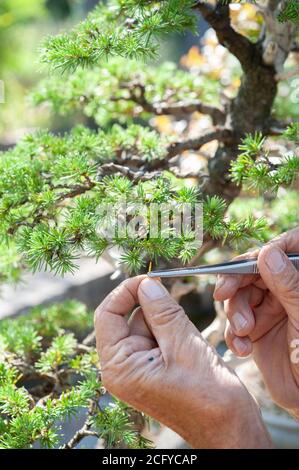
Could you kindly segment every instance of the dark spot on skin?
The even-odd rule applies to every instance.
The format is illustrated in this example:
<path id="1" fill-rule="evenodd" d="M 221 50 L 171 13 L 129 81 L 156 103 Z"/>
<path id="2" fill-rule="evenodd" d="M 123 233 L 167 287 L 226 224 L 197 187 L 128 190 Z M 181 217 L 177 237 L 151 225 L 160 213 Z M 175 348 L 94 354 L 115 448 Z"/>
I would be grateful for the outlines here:
<path id="1" fill-rule="evenodd" d="M 154 357 L 151 357 L 147 360 L 150 362 L 152 362 L 154 359 Z"/>

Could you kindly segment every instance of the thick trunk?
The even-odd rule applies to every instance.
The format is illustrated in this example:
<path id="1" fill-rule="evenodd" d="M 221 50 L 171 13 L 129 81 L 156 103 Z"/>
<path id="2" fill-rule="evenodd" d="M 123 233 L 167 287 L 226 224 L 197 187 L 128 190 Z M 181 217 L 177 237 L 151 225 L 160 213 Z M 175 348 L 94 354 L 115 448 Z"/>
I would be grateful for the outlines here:
<path id="1" fill-rule="evenodd" d="M 231 161 L 235 160 L 239 152 L 238 149 L 242 137 L 247 133 L 253 133 L 256 131 L 266 132 L 269 124 L 273 104 L 277 91 L 277 83 L 275 79 L 276 72 L 273 66 L 268 66 L 263 63 L 260 55 L 258 52 L 252 60 L 252 67 L 244 72 L 241 85 L 237 96 L 231 103 L 230 109 L 227 116 L 226 126 L 232 130 L 232 138 L 228 141 L 220 144 L 214 157 L 209 162 L 209 182 L 206 190 L 208 194 L 218 194 L 224 197 L 229 204 L 239 193 L 239 188 L 230 181 L 229 170 Z"/>
<path id="2" fill-rule="evenodd" d="M 276 0 L 270 0 L 267 7 L 262 11 L 265 22 L 264 30 L 261 38 L 256 45 L 243 36 L 235 32 L 230 24 L 229 7 L 218 5 L 214 10 L 206 4 L 199 2 L 198 7 L 205 18 L 215 30 L 220 43 L 236 56 L 240 62 L 243 70 L 241 85 L 236 98 L 231 102 L 226 121 L 226 127 L 231 130 L 232 134 L 228 140 L 220 143 L 215 155 L 209 162 L 208 168 L 210 177 L 204 192 L 208 194 L 217 194 L 224 197 L 229 204 L 239 193 L 239 188 L 231 182 L 229 172 L 231 161 L 236 159 L 239 152 L 238 147 L 245 134 L 260 131 L 266 134 L 270 124 L 272 108 L 277 92 L 277 74 L 282 68 L 294 41 L 296 30 L 294 25 L 278 23 L 276 19 L 276 9 L 280 2 Z"/>

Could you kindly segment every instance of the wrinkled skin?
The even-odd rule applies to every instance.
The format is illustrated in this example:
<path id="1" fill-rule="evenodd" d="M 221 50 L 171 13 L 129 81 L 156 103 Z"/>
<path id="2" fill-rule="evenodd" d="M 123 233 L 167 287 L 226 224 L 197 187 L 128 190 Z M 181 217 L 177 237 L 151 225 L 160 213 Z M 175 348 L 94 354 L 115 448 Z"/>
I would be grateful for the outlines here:
<path id="1" fill-rule="evenodd" d="M 284 234 L 262 248 L 260 252 L 248 253 L 238 258 L 245 258 L 258 256 L 258 263 L 260 275 L 231 275 L 219 276 L 214 295 L 216 300 L 225 301 L 225 308 L 228 318 L 226 332 L 226 341 L 229 348 L 236 354 L 240 356 L 246 356 L 252 352 L 254 359 L 275 402 L 286 409 L 294 416 L 299 418 L 299 273 L 285 255 L 285 253 L 299 252 L 299 227 Z"/>
<path id="2" fill-rule="evenodd" d="M 204 448 L 247 448 L 271 447 L 271 442 L 262 422 L 257 405 L 233 371 L 227 367 L 213 348 L 209 346 L 178 304 L 169 294 L 159 281 L 140 276 L 125 281 L 110 294 L 96 310 L 95 323 L 98 350 L 100 358 L 103 384 L 112 394 L 170 427 L 187 440 L 193 447 Z M 133 310 L 139 304 L 128 320 L 127 315 Z"/>

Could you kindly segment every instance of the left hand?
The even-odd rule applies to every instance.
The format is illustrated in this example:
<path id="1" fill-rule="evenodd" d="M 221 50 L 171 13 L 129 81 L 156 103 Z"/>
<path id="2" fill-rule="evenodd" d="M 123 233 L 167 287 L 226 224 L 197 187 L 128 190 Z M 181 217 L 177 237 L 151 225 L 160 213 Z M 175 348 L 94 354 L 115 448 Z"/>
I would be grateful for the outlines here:
<path id="1" fill-rule="evenodd" d="M 139 276 L 125 281 L 106 298 L 96 311 L 95 322 L 98 349 L 100 357 L 103 385 L 114 395 L 173 429 L 194 447 L 216 448 L 269 447 L 271 443 L 260 417 L 257 405 L 233 371 L 228 368 L 212 347 L 208 345 L 177 302 L 171 298 L 168 292 L 161 283 L 143 276 Z M 131 312 L 136 304 L 140 304 L 128 321 L 125 316 Z"/>

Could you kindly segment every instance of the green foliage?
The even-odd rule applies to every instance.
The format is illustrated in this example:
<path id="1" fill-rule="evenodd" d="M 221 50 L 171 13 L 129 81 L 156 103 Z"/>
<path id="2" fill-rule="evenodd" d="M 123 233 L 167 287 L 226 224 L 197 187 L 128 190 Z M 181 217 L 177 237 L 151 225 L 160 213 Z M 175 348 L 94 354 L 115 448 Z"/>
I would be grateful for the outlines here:
<path id="1" fill-rule="evenodd" d="M 283 22 L 287 21 L 291 21 L 295 23 L 297 25 L 299 25 L 299 1 L 297 0 L 288 0 L 285 4 L 283 8 L 278 17 L 279 21 Z"/>
<path id="2" fill-rule="evenodd" d="M 299 144 L 299 123 L 297 122 L 289 126 L 284 135 L 285 135 L 286 138 L 292 141 L 298 146 Z"/>
<path id="3" fill-rule="evenodd" d="M 166 62 L 158 66 L 152 67 L 137 61 L 118 58 L 111 58 L 109 62 L 101 61 L 99 65 L 90 69 L 79 68 L 68 76 L 67 81 L 62 80 L 59 75 L 54 75 L 42 81 L 40 85 L 32 92 L 30 101 L 35 105 L 46 104 L 56 113 L 63 115 L 69 115 L 75 112 L 82 112 L 87 116 L 93 118 L 97 124 L 104 126 L 116 120 L 121 123 L 131 122 L 138 117 L 147 120 L 154 112 L 139 105 L 139 100 L 143 98 L 150 104 L 160 103 L 175 104 L 181 101 L 189 102 L 196 99 L 215 104 L 219 101 L 218 97 L 220 89 L 217 81 L 194 72 L 180 71 L 174 63 Z"/>
<path id="4" fill-rule="evenodd" d="M 40 360 L 36 363 L 36 367 L 40 372 L 45 373 L 51 372 L 59 367 L 66 362 L 69 357 L 70 356 L 75 354 L 77 343 L 75 339 L 73 334 L 66 334 L 58 337 L 53 340 L 50 347 L 45 352 L 41 354 Z"/>
<path id="5" fill-rule="evenodd" d="M 112 203 L 116 215 L 125 197 L 132 214 L 137 216 L 140 204 L 146 209 L 151 203 L 166 203 L 175 207 L 180 203 L 189 202 L 193 204 L 202 200 L 202 196 L 197 190 L 180 187 L 176 181 L 172 183 L 165 177 L 153 178 L 149 181 L 135 183 L 122 176 L 101 176 L 101 166 L 108 162 L 121 162 L 133 153 L 149 168 L 167 152 L 167 140 L 154 132 L 133 124 L 126 131 L 117 125 L 108 133 L 101 131 L 97 133 L 83 128 L 74 129 L 70 135 L 62 137 L 44 133 L 26 137 L 12 150 L 2 155 L 3 166 L 0 170 L 0 191 L 2 195 L 0 202 L 2 249 L 6 250 L 7 243 L 11 248 L 16 245 L 20 258 L 19 263 L 33 270 L 49 269 L 60 275 L 76 269 L 75 259 L 84 251 L 98 258 L 107 247 L 116 246 L 123 251 L 122 261 L 131 272 L 137 272 L 151 259 L 157 262 L 160 257 L 167 259 L 178 257 L 187 263 L 196 252 L 190 246 L 190 234 L 181 234 L 168 238 L 151 238 L 146 234 L 142 233 L 133 237 L 120 236 L 116 232 L 111 239 L 99 232 L 99 227 L 115 223 L 115 219 L 108 220 L 112 213 L 104 214 L 98 209 Z M 220 199 L 207 199 L 204 208 L 206 215 L 204 221 L 204 230 L 213 237 L 234 240 L 234 227 L 229 227 L 223 222 L 224 210 L 224 202 Z M 210 213 L 218 203 L 221 217 L 214 220 Z M 4 271 L 3 275 L 8 279 L 12 275 Z"/>
<path id="6" fill-rule="evenodd" d="M 241 153 L 237 159 L 232 164 L 231 172 L 233 181 L 239 184 L 243 183 L 249 189 L 264 191 L 267 190 L 275 192 L 282 186 L 292 186 L 299 174 L 299 157 L 296 153 L 297 149 L 284 156 L 281 157 L 279 163 L 274 163 L 271 157 L 271 151 L 263 149 L 264 140 L 261 135 L 257 134 L 254 136 L 246 136 L 243 142 L 240 146 Z M 298 145 L 298 124 L 294 124 L 287 129 L 285 133 L 285 138 L 295 142 Z"/>
<path id="7" fill-rule="evenodd" d="M 255 240 L 265 241 L 266 237 L 268 223 L 266 219 L 262 217 L 255 219 L 250 212 L 247 217 L 241 216 L 237 217 L 232 213 L 230 218 L 224 218 L 227 207 L 223 200 L 217 196 L 209 197 L 204 207 L 204 221 L 211 235 L 215 239 L 220 239 L 224 243 L 230 240 L 233 246 L 240 249 L 248 242 Z"/>
<path id="8" fill-rule="evenodd" d="M 283 137 L 290 151 L 277 157 L 269 148 L 269 143 L 262 134 L 246 135 L 240 146 L 240 156 L 232 164 L 231 179 L 245 189 L 267 191 L 268 198 L 248 199 L 244 192 L 229 208 L 222 194 L 211 195 L 206 175 L 200 171 L 187 183 L 184 175 L 177 173 L 176 159 L 185 149 L 197 151 L 197 147 L 183 141 L 179 120 L 191 103 L 221 104 L 221 86 L 215 79 L 195 71 L 186 72 L 169 63 L 153 67 L 137 61 L 157 57 L 161 38 L 170 33 L 196 32 L 195 0 L 112 0 L 100 3 L 90 15 L 69 33 L 47 38 L 41 50 L 41 61 L 54 69 L 71 72 L 65 81 L 59 75 L 46 79 L 32 95 L 31 100 L 35 105 L 48 104 L 55 113 L 64 115 L 76 113 L 92 119 L 100 127 L 93 131 L 81 125 L 62 136 L 43 131 L 24 137 L 15 147 L 0 155 L 0 282 L 17 282 L 23 270 L 50 270 L 60 275 L 76 270 L 76 259 L 85 253 L 97 259 L 109 248 L 117 248 L 124 268 L 131 273 L 146 270 L 148 261 L 175 260 L 188 264 L 198 253 L 199 245 L 191 231 L 196 203 L 203 203 L 203 227 L 205 238 L 240 249 L 256 240 L 267 241 L 270 237 L 298 224 L 298 193 L 291 188 L 299 173 L 299 124 L 290 125 Z M 92 316 L 80 303 L 68 302 L 34 309 L 26 316 L 0 322 L 0 448 L 74 447 L 77 441 L 61 444 L 62 423 L 77 416 L 83 407 L 88 413 L 80 439 L 88 432 L 104 439 L 107 447 L 143 448 L 151 445 L 138 431 L 134 410 L 111 397 L 109 406 L 102 406 L 101 396 L 106 393 L 101 384 L 97 352 L 82 339 L 92 328 Z M 183 231 L 176 234 L 174 226 L 163 228 L 162 218 L 169 215 L 164 205 L 168 205 L 173 216 L 186 202 L 192 206 L 192 213 Z M 153 117 L 162 114 L 162 106 L 176 107 L 175 113 L 168 112 L 172 130 L 165 135 L 153 129 Z M 298 21 L 298 1 L 290 0 L 279 15 L 279 21 Z M 151 237 L 148 225 L 151 204 L 158 204 L 160 234 Z M 133 232 L 115 230 L 115 215 L 121 215 L 124 200 L 127 206 L 126 221 Z M 32 17 L 32 5 L 42 5 L 43 1 L 31 0 L 18 14 Z M 197 131 L 191 117 L 183 122 Z M 9 4 L 6 0 L 0 8 L 0 23 L 3 18 L 2 9 Z M 272 196 L 281 189 L 278 199 Z M 133 219 L 142 217 L 138 225 Z"/>
<path id="9" fill-rule="evenodd" d="M 293 228 L 296 228 L 299 224 L 299 215 L 298 211 L 299 199 L 299 193 L 295 190 L 285 190 L 277 197 L 265 199 L 261 196 L 257 197 L 248 196 L 248 195 L 235 199 L 228 209 L 228 213 L 231 218 L 237 220 L 243 217 L 248 217 L 253 214 L 257 217 L 262 213 L 267 218 L 268 224 L 263 234 L 266 241 L 270 241 L 273 237 Z"/>
<path id="10" fill-rule="evenodd" d="M 187 28 L 196 31 L 196 17 L 191 8 L 195 4 L 195 0 L 187 0 L 151 1 L 147 2 L 115 0 L 107 4 L 100 3 L 88 17 L 69 33 L 62 34 L 53 38 L 51 37 L 46 40 L 41 51 L 41 61 L 55 68 L 59 68 L 64 71 L 73 70 L 79 67 L 93 66 L 103 58 L 107 58 L 115 55 L 132 59 L 149 58 L 156 58 L 158 49 L 158 40 L 161 36 L 175 32 L 184 32 Z"/>
<path id="11" fill-rule="evenodd" d="M 48 103 L 59 114 L 82 112 L 106 128 L 93 131 L 81 126 L 62 136 L 43 131 L 24 138 L 11 150 L 1 155 L 0 182 L 0 212 L 2 223 L 0 230 L 0 264 L 2 281 L 17 281 L 22 269 L 27 268 L 33 271 L 50 270 L 59 275 L 75 271 L 77 259 L 83 252 L 98 259 L 110 246 L 118 248 L 124 268 L 131 273 L 146 270 L 148 262 L 177 258 L 186 264 L 195 256 L 199 247 L 192 238 L 189 226 L 179 236 L 171 230 L 167 238 L 163 232 L 154 238 L 150 236 L 147 225 L 131 237 L 128 232 L 107 237 L 107 233 L 116 222 L 112 215 L 121 211 L 121 204 L 125 198 L 130 211 L 129 219 L 139 214 L 147 222 L 150 203 L 167 204 L 174 209 L 184 202 L 196 203 L 203 202 L 204 208 L 203 228 L 206 235 L 216 240 L 235 245 L 255 237 L 263 240 L 267 222 L 262 218 L 257 220 L 250 216 L 236 220 L 225 217 L 227 203 L 219 196 L 206 198 L 196 187 L 189 189 L 171 173 L 168 162 L 174 137 L 165 137 L 148 126 L 140 125 L 140 119 L 147 124 L 161 103 L 169 106 L 194 99 L 217 104 L 219 89 L 215 82 L 178 69 L 171 63 L 153 68 L 131 59 L 133 55 L 150 57 L 157 49 L 159 36 L 176 31 L 182 31 L 195 25 L 194 2 L 189 0 L 182 2 L 175 0 L 152 2 L 118 0 L 105 4 L 101 3 L 79 26 L 69 33 L 48 39 L 42 53 L 42 60 L 64 70 L 73 70 L 67 81 L 55 76 L 43 82 L 32 96 L 34 104 Z M 297 156 L 289 156 L 273 173 L 269 171 L 268 159 L 262 153 L 264 139 L 260 134 L 245 137 L 240 149 L 242 153 L 232 169 L 232 178 L 239 184 L 245 182 L 251 187 L 266 188 L 292 184 L 297 173 Z M 296 127 L 289 129 L 286 138 L 295 140 Z M 105 215 L 98 209 L 112 203 L 112 209 Z M 92 65 L 88 71 L 79 66 Z M 142 204 L 142 214 L 138 212 Z"/>
<path id="12" fill-rule="evenodd" d="M 135 412 L 131 408 L 117 400 L 116 400 L 110 408 L 105 410 L 105 413 L 101 413 L 94 417 L 93 421 L 96 429 L 98 430 L 100 434 L 105 440 L 107 447 L 110 448 L 116 445 L 121 448 L 125 447 L 130 448 L 147 448 L 151 447 L 151 442 L 136 432 L 136 426 L 130 419 L 130 413 Z"/>
<path id="13" fill-rule="evenodd" d="M 92 316 L 83 305 L 74 300 L 60 304 L 55 304 L 44 308 L 40 307 L 31 311 L 28 315 L 11 320 L 2 320 L 0 324 L 0 448 L 13 449 L 37 446 L 49 448 L 58 447 L 67 448 L 63 442 L 63 429 L 62 424 L 77 416 L 82 409 L 89 410 L 85 423 L 86 429 L 103 438 L 108 447 L 118 447 L 121 440 L 126 446 L 137 448 L 151 445 L 140 434 L 133 422 L 132 410 L 124 405 L 111 399 L 111 403 L 103 409 L 99 406 L 101 396 L 105 393 L 101 385 L 98 364 L 98 357 L 95 348 L 81 345 L 75 335 L 80 330 L 81 334 L 85 327 L 91 328 Z"/>

